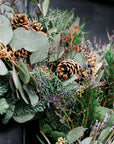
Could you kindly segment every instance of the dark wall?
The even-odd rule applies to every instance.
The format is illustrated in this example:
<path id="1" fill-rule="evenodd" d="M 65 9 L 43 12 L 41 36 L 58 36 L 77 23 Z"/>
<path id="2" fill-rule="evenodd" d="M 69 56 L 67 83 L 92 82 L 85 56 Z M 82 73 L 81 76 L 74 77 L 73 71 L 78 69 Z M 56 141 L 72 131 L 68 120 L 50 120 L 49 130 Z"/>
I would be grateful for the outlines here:
<path id="1" fill-rule="evenodd" d="M 93 41 L 93 37 L 96 36 L 98 40 L 100 38 L 101 38 L 103 42 L 108 42 L 108 38 L 106 33 L 106 29 L 107 27 L 109 31 L 111 34 L 113 29 L 114 31 L 114 2 L 111 2 L 111 0 L 104 1 L 100 0 L 99 1 L 97 0 L 50 0 L 50 8 L 54 9 L 58 8 L 62 10 L 67 10 L 65 9 L 72 10 L 70 9 L 75 8 L 75 16 L 77 16 L 78 15 L 81 19 L 83 22 L 83 18 L 86 23 L 86 26 L 85 31 L 91 32 L 88 34 L 88 38 Z"/>
<path id="2" fill-rule="evenodd" d="M 7 124 L 6 125 L 0 124 L 0 144 L 24 144 L 23 141 L 23 130 L 24 126 L 22 125 L 16 124 L 18 123 L 11 121 L 13 122 L 10 122 Z"/>

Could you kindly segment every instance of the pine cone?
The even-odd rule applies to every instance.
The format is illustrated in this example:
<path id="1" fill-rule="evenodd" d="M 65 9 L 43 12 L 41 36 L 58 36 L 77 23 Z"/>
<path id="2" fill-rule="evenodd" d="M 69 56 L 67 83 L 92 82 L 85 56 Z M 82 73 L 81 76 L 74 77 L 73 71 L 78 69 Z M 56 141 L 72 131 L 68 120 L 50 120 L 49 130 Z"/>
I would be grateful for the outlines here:
<path id="1" fill-rule="evenodd" d="M 29 30 L 29 21 L 26 17 L 25 19 L 25 15 L 23 14 L 16 14 L 13 18 L 11 22 L 12 28 L 14 30 L 19 27 L 22 27 L 26 29 L 27 30 Z"/>
<path id="2" fill-rule="evenodd" d="M 29 52 L 23 48 L 15 52 L 15 56 L 18 60 L 19 59 L 23 58 L 24 59 L 30 56 L 31 54 L 31 52 Z"/>
<path id="3" fill-rule="evenodd" d="M 40 23 L 38 23 L 35 21 L 34 20 L 31 26 L 31 30 L 35 32 L 40 31 L 43 29 L 42 24 Z"/>
<path id="4" fill-rule="evenodd" d="M 58 64 L 57 69 L 59 78 L 64 79 L 62 80 L 68 79 L 68 78 L 73 76 L 73 74 L 75 74 L 79 77 L 78 78 L 82 75 L 82 69 L 80 65 L 75 61 L 70 59 L 66 60 L 64 60 Z"/>

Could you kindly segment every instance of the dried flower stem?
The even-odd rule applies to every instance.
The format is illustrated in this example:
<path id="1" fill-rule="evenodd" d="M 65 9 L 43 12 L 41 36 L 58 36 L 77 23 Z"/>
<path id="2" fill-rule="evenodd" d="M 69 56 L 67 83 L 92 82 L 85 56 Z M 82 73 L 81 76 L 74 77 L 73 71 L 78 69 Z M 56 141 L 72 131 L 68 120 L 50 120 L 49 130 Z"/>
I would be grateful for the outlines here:
<path id="1" fill-rule="evenodd" d="M 104 108 L 108 100 L 108 98 L 106 96 L 104 103 L 103 102 L 103 106 Z"/>

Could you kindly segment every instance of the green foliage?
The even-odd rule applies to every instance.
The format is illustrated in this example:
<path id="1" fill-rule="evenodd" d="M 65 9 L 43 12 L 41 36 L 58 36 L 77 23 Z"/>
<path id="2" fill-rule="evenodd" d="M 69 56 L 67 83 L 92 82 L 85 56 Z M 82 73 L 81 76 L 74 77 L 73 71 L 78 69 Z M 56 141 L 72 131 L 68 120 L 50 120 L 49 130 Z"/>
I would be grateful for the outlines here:
<path id="1" fill-rule="evenodd" d="M 42 3 L 42 8 L 43 16 L 47 16 L 46 15 L 48 11 L 49 5 L 49 0 L 44 0 Z"/>
<path id="2" fill-rule="evenodd" d="M 90 144 L 92 140 L 93 137 L 88 137 L 84 139 L 81 143 L 82 144 Z"/>
<path id="3" fill-rule="evenodd" d="M 0 77 L 2 74 L 2 76 L 7 74 L 8 72 L 8 70 L 3 61 L 0 59 Z"/>
<path id="4" fill-rule="evenodd" d="M 55 142 L 59 137 L 65 137 L 65 133 L 64 132 L 58 131 L 51 128 L 50 124 L 47 124 L 45 120 L 45 123 L 42 125 L 42 123 L 40 122 L 40 127 L 41 127 L 40 130 L 41 132 L 43 132 L 45 135 L 48 136 L 48 138 L 50 138 L 51 139 L 51 143 Z M 43 126 L 41 127 L 41 125 Z M 41 120 L 40 120 L 41 121 Z"/>
<path id="5" fill-rule="evenodd" d="M 114 52 L 113 50 L 114 44 L 111 44 L 109 48 L 108 46 L 108 49 L 105 54 L 105 59 L 107 63 L 107 65 L 105 67 L 104 76 L 105 84 L 103 88 L 103 92 L 105 100 L 107 99 L 108 103 L 106 103 L 107 108 L 108 107 L 111 107 L 113 104 L 114 98 L 113 93 L 114 95 Z"/>
<path id="6" fill-rule="evenodd" d="M 78 127 L 74 129 L 73 129 L 68 133 L 67 138 L 69 144 L 75 142 L 77 140 L 83 135 L 84 129 L 83 127 Z"/>
<path id="7" fill-rule="evenodd" d="M 65 80 L 62 82 L 63 86 L 67 86 L 74 81 L 77 77 L 74 73 L 74 75 L 72 77 L 66 80 Z M 81 87 L 80 86 L 77 82 L 76 85 L 77 83 L 77 89 Z"/>
<path id="8" fill-rule="evenodd" d="M 20 123 L 23 123 L 32 119 L 36 116 L 37 113 L 40 113 L 44 111 L 45 107 L 45 105 L 44 104 L 39 102 L 40 103 L 38 103 L 33 107 L 32 105 L 24 103 L 23 101 L 20 101 L 16 103 L 15 112 L 14 110 L 13 118 L 14 120 Z"/>
<path id="9" fill-rule="evenodd" d="M 13 9 L 9 6 L 5 4 L 1 4 L 0 6 L 0 10 L 2 14 L 3 15 L 7 17 L 8 19 L 12 19 L 13 17 L 13 13 L 14 13 Z"/>
<path id="10" fill-rule="evenodd" d="M 14 104 L 10 102 L 9 104 L 9 108 L 8 108 L 4 117 L 2 121 L 4 123 L 2 124 L 7 124 L 9 121 L 13 116 L 14 111 L 15 107 L 15 105 Z"/>
<path id="11" fill-rule="evenodd" d="M 57 116 L 55 112 L 56 108 L 55 110 L 55 107 L 51 106 L 50 109 L 46 109 L 46 115 L 47 119 L 46 120 L 48 125 L 51 127 L 52 131 L 57 131 L 67 133 L 69 130 L 69 128 L 60 122 L 60 117 Z"/>
<path id="12" fill-rule="evenodd" d="M 13 34 L 13 32 L 10 25 L 9 18 L 8 20 L 5 16 L 1 15 L 0 16 L 0 41 L 2 41 L 2 42 L 5 46 L 9 43 L 12 38 Z"/>
<path id="13" fill-rule="evenodd" d="M 75 62 L 78 62 L 80 66 L 84 68 L 85 64 L 86 64 L 86 60 L 83 54 L 84 53 L 77 53 L 73 59 L 77 61 Z"/>
<path id="14" fill-rule="evenodd" d="M 33 87 L 34 88 L 37 90 L 38 88 L 38 84 L 34 77 L 30 74 L 30 80 Z"/>
<path id="15" fill-rule="evenodd" d="M 49 62 L 53 62 L 59 60 L 62 56 L 64 53 L 64 49 L 63 51 L 55 53 L 52 53 L 50 56 Z"/>
<path id="16" fill-rule="evenodd" d="M 22 98 L 25 102 L 26 103 L 28 104 L 28 101 L 25 94 L 21 83 L 18 76 L 14 66 L 13 65 L 13 70 L 11 74 L 12 74 L 12 78 L 16 89 L 17 89 L 17 93 L 19 91 L 20 94 Z"/>
<path id="17" fill-rule="evenodd" d="M 25 85 L 23 86 L 25 90 L 29 97 L 31 105 L 34 106 L 38 103 L 39 98 L 37 94 L 35 92 L 33 88 L 33 91 L 30 85 Z"/>
<path id="18" fill-rule="evenodd" d="M 72 25 L 73 21 L 74 18 L 70 16 L 73 14 L 73 10 L 70 12 L 69 13 L 66 9 L 66 11 L 62 11 L 57 9 L 58 10 L 53 10 L 49 9 L 48 17 L 46 17 L 46 24 L 47 30 L 51 29 L 52 28 L 56 28 L 58 33 L 62 33 L 64 30 L 64 28 L 68 28 Z M 50 21 L 52 25 L 53 23 L 53 25 L 54 26 L 50 25 Z M 68 18 L 70 20 L 68 23 Z"/>
<path id="19" fill-rule="evenodd" d="M 0 97 L 3 96 L 4 96 L 4 94 L 8 91 L 9 85 L 8 81 L 9 77 L 6 75 L 4 76 L 0 76 Z"/>
<path id="20" fill-rule="evenodd" d="M 105 139 L 106 139 L 110 132 L 109 131 L 111 127 L 107 127 L 107 128 L 103 130 L 97 140 L 102 141 Z"/>
<path id="21" fill-rule="evenodd" d="M 102 107 L 98 106 L 100 107 L 95 107 L 95 109 L 94 113 L 95 111 L 94 115 L 98 114 L 96 115 L 98 115 L 100 121 L 103 121 L 104 117 L 105 117 L 106 113 L 109 114 L 110 109 L 105 107 Z M 109 121 L 108 124 L 109 127 L 113 125 L 114 116 L 114 112 L 111 116 Z"/>
<path id="22" fill-rule="evenodd" d="M 41 144 L 45 144 L 45 143 L 37 134 L 37 138 Z"/>
<path id="23" fill-rule="evenodd" d="M 60 88 L 62 85 L 61 81 L 59 79 L 55 74 L 51 72 L 52 73 L 47 72 L 46 74 L 45 70 L 44 72 L 42 68 L 35 68 L 31 74 L 36 80 L 38 82 L 39 86 L 38 88 L 41 95 L 45 98 L 46 98 L 47 101 L 51 100 L 51 98 L 57 94 L 58 94 L 58 92 Z"/>
<path id="24" fill-rule="evenodd" d="M 104 73 L 104 70 L 101 70 L 98 74 L 96 79 L 95 82 L 99 82 L 101 79 Z"/>
<path id="25" fill-rule="evenodd" d="M 2 114 L 6 113 L 6 111 L 9 107 L 9 106 L 5 98 L 0 98 L 0 114 Z"/>
<path id="26" fill-rule="evenodd" d="M 30 78 L 29 73 L 29 72 L 27 68 L 21 59 L 20 58 L 19 65 L 19 75 L 24 84 L 27 84 L 29 81 L 29 76 Z"/>
<path id="27" fill-rule="evenodd" d="M 46 47 L 44 46 L 48 46 L 48 41 L 46 35 L 43 34 L 39 32 L 28 31 L 23 28 L 17 28 L 14 32 L 13 38 L 12 39 L 10 43 L 11 47 L 15 47 L 16 51 L 17 50 L 24 48 L 25 48 L 25 50 L 32 52 L 39 50 L 41 47 L 44 48 Z M 24 42 L 23 40 L 24 38 Z"/>

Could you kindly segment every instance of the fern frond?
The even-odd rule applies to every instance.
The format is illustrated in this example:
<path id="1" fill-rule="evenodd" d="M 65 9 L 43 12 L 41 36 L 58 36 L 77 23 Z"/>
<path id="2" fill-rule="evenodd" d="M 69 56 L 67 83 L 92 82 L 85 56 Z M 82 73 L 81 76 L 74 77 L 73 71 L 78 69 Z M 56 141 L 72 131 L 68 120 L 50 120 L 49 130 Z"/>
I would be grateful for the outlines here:
<path id="1" fill-rule="evenodd" d="M 24 103 L 23 101 L 18 101 L 16 104 L 15 110 L 14 113 L 15 116 L 20 116 L 21 117 L 23 115 L 33 113 L 43 112 L 45 108 L 44 104 L 39 102 L 38 105 L 37 103 L 35 107 L 32 106 L 32 105 Z"/>

